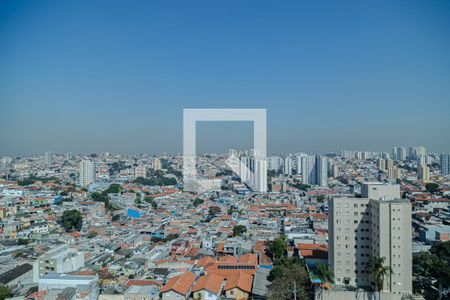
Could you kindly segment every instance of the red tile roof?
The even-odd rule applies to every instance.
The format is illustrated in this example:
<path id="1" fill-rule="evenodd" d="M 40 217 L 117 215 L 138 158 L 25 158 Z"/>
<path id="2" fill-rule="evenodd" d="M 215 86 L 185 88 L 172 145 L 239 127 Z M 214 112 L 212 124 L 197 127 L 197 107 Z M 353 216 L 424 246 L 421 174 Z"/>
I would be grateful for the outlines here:
<path id="1" fill-rule="evenodd" d="M 180 294 L 185 295 L 190 291 L 191 287 L 194 282 L 196 277 L 193 273 L 189 272 L 187 272 L 180 276 L 176 276 L 172 278 L 162 287 L 161 292 L 163 293 L 172 290 Z"/>
<path id="2" fill-rule="evenodd" d="M 222 285 L 224 278 L 215 274 L 208 274 L 205 276 L 203 276 L 199 278 L 192 289 L 193 292 L 199 291 L 205 289 L 216 294 L 217 294 L 221 291 Z"/>

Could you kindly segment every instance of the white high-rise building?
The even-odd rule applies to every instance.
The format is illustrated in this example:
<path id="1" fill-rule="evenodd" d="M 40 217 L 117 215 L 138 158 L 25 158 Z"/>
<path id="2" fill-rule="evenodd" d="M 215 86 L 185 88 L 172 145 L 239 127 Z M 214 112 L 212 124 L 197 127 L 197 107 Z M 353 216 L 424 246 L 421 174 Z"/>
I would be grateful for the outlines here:
<path id="1" fill-rule="evenodd" d="M 324 187 L 328 186 L 328 158 L 324 156 L 316 156 L 316 177 L 317 175 L 316 181 L 316 185 L 318 185 Z"/>
<path id="2" fill-rule="evenodd" d="M 80 186 L 84 187 L 88 187 L 91 184 L 95 182 L 95 164 L 93 161 L 89 160 L 83 160 L 80 162 L 79 173 L 79 180 Z"/>
<path id="3" fill-rule="evenodd" d="M 73 153 L 71 152 L 67 152 L 66 155 L 66 160 L 70 161 L 73 157 Z"/>
<path id="4" fill-rule="evenodd" d="M 296 173 L 297 175 L 301 175 L 302 169 L 301 158 L 309 155 L 305 154 L 306 153 L 298 153 L 296 156 L 296 160 L 295 158 L 296 164 Z"/>
<path id="5" fill-rule="evenodd" d="M 241 182 L 247 184 L 253 191 L 260 192 L 267 192 L 267 160 L 260 157 L 250 156 L 242 156 L 240 162 L 240 174 Z"/>
<path id="6" fill-rule="evenodd" d="M 255 161 L 254 181 L 254 185 L 253 190 L 262 193 L 267 192 L 267 164 L 266 160 L 258 158 L 256 158 Z"/>
<path id="7" fill-rule="evenodd" d="M 292 171 L 293 167 L 292 159 L 288 156 L 284 158 L 284 160 L 283 171 L 285 175 L 292 175 Z"/>
<path id="8" fill-rule="evenodd" d="M 278 172 L 280 169 L 281 168 L 283 159 L 281 157 L 275 156 L 271 156 L 267 158 L 267 169 L 270 170 Z"/>
<path id="9" fill-rule="evenodd" d="M 354 152 L 350 150 L 343 150 L 341 154 L 342 157 L 346 159 L 350 159 L 354 158 Z"/>
<path id="10" fill-rule="evenodd" d="M 324 156 L 318 156 L 301 156 L 301 163 L 302 183 L 311 185 L 328 186 L 328 158 Z"/>
<path id="11" fill-rule="evenodd" d="M 333 271 L 336 285 L 342 285 L 364 287 L 370 287 L 372 281 L 367 270 L 370 256 L 385 258 L 384 264 L 392 269 L 392 273 L 386 276 L 382 292 L 391 294 L 389 299 L 400 300 L 403 295 L 410 295 L 412 291 L 412 238 L 411 215 L 411 202 L 400 199 L 400 185 L 391 185 L 379 183 L 364 183 L 362 187 L 361 198 L 335 197 L 329 202 L 329 263 Z"/>
<path id="12" fill-rule="evenodd" d="M 403 161 L 407 159 L 407 152 L 406 148 L 401 146 L 402 147 L 394 147 L 393 150 L 393 157 L 391 157 L 395 160 L 399 160 Z"/>
<path id="13" fill-rule="evenodd" d="M 44 155 L 44 161 L 46 166 L 48 167 L 52 166 L 53 163 L 52 154 L 51 152 L 45 152 Z"/>
<path id="14" fill-rule="evenodd" d="M 316 172 L 315 161 L 315 157 L 313 156 L 305 156 L 301 157 L 301 163 L 302 183 L 305 184 L 315 184 Z"/>
<path id="15" fill-rule="evenodd" d="M 440 157 L 441 170 L 441 174 L 445 176 L 450 174 L 450 154 L 442 154 Z"/>

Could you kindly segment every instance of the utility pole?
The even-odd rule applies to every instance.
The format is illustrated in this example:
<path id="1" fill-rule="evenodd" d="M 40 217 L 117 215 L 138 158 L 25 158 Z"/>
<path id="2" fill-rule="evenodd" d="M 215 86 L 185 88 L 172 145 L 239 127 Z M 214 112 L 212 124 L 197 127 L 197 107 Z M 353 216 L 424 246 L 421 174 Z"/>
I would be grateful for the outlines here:
<path id="1" fill-rule="evenodd" d="M 294 285 L 293 290 L 294 296 L 294 300 L 297 300 L 297 291 L 296 282 L 294 279 Z"/>

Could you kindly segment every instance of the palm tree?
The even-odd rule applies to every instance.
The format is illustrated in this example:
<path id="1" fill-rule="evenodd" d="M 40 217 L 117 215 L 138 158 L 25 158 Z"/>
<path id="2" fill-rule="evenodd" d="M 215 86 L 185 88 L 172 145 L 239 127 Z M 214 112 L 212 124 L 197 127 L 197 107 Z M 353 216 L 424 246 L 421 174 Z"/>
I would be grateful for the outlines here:
<path id="1" fill-rule="evenodd" d="M 328 264 L 318 264 L 317 267 L 317 274 L 320 280 L 321 280 L 321 284 L 319 286 L 321 296 L 323 297 L 323 289 L 327 284 L 332 283 L 334 282 L 333 277 L 334 277 L 333 273 Z"/>
<path id="2" fill-rule="evenodd" d="M 384 266 L 384 263 L 386 259 L 385 257 L 372 256 L 369 260 L 367 271 L 369 272 L 371 278 L 374 285 L 375 291 L 378 291 L 380 297 L 380 293 L 383 289 L 384 281 L 386 277 L 392 273 L 392 270 L 390 266 Z"/>

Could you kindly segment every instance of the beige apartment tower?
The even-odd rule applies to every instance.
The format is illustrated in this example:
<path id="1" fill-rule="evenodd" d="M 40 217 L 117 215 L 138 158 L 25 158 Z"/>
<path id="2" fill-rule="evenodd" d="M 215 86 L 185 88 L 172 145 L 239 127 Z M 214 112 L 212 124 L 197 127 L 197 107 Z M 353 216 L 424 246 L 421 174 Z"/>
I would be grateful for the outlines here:
<path id="1" fill-rule="evenodd" d="M 79 180 L 80 186 L 84 187 L 88 187 L 91 184 L 95 182 L 95 164 L 93 161 L 87 160 L 83 160 L 80 162 L 79 173 Z"/>
<path id="2" fill-rule="evenodd" d="M 370 275 L 367 271 L 368 263 L 371 256 L 385 257 L 385 265 L 392 267 L 392 273 L 386 277 L 382 292 L 389 295 L 390 299 L 401 299 L 403 295 L 410 295 L 412 291 L 412 240 L 411 217 L 411 206 L 410 202 L 400 199 L 400 192 L 399 185 L 393 185 L 378 183 L 366 183 L 362 185 L 361 194 L 362 198 L 334 197 L 330 203 L 329 210 L 329 263 L 334 273 L 336 285 L 367 287 L 371 286 Z"/>
<path id="3" fill-rule="evenodd" d="M 142 164 L 137 166 L 136 166 L 134 171 L 134 175 L 135 179 L 140 178 L 138 177 L 146 178 L 147 176 L 147 166 Z"/>

